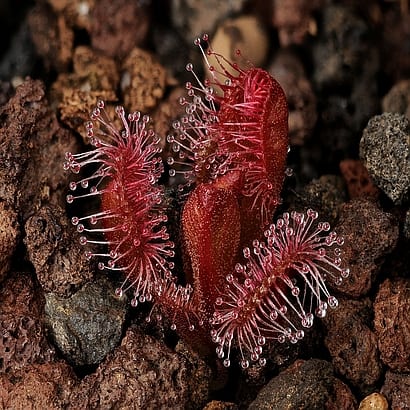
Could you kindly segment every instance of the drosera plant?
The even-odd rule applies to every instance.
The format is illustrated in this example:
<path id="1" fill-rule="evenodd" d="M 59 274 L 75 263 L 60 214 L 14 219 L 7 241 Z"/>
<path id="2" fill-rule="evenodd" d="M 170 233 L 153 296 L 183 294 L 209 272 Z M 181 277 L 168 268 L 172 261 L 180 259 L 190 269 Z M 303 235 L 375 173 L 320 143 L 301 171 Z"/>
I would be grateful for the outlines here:
<path id="1" fill-rule="evenodd" d="M 286 158 L 289 145 L 288 132 L 288 111 L 285 93 L 277 81 L 264 69 L 253 67 L 247 62 L 248 68 L 241 68 L 239 64 L 231 62 L 213 50 L 206 33 L 201 40 L 205 43 L 206 49 L 202 46 L 200 37 L 194 41 L 202 53 L 211 78 L 201 81 L 196 74 L 192 64 L 188 62 L 186 69 L 193 74 L 195 83 L 186 82 L 187 97 L 182 97 L 180 102 L 185 108 L 187 115 L 172 125 L 176 131 L 167 137 L 172 149 L 175 154 L 168 159 L 169 164 L 177 167 L 171 168 L 171 176 L 181 173 L 188 184 L 210 182 L 226 174 L 239 173 L 241 177 L 236 186 L 242 218 L 242 244 L 246 243 L 260 235 L 266 225 L 270 223 L 279 201 L 286 170 Z M 212 59 L 217 63 L 212 66 L 208 58 Z"/>
<path id="2" fill-rule="evenodd" d="M 295 343 L 304 337 L 304 330 L 313 326 L 314 314 L 321 319 L 325 316 L 328 307 L 334 308 L 338 307 L 338 300 L 329 293 L 326 284 L 329 280 L 337 284 L 350 273 L 348 268 L 342 268 L 341 250 L 344 240 L 334 232 L 327 233 L 331 226 L 326 222 L 316 222 L 319 213 L 309 208 L 305 213 L 293 212 L 283 214 L 275 224 L 271 224 L 264 234 L 265 241 L 254 240 L 251 248 L 247 247 L 242 250 L 246 263 L 236 263 L 235 272 L 229 274 L 226 278 L 227 285 L 222 295 L 216 299 L 215 310 L 212 321 L 213 329 L 211 333 L 214 342 L 218 344 L 217 351 L 219 357 L 224 358 L 224 365 L 229 366 L 232 341 L 235 340 L 240 351 L 242 368 L 248 368 L 250 359 L 264 365 L 267 360 L 260 355 L 267 340 L 275 340 L 281 343 L 287 341 Z M 290 319 L 289 312 L 299 320 L 299 325 Z"/>
<path id="3" fill-rule="evenodd" d="M 75 173 L 91 168 L 91 175 L 69 184 L 70 192 L 67 196 L 68 203 L 98 195 L 101 200 L 100 211 L 82 217 L 72 216 L 72 221 L 80 235 L 80 243 L 84 245 L 88 243 L 105 247 L 108 253 L 93 253 L 89 250 L 85 251 L 88 258 L 99 257 L 98 267 L 102 270 L 119 271 L 125 275 L 124 284 L 116 291 L 119 296 L 132 287 L 134 295 L 131 305 L 135 306 L 140 302 L 152 300 L 154 286 L 162 276 L 170 276 L 173 265 L 170 261 L 174 254 L 174 243 L 170 241 L 165 224 L 167 219 L 163 203 L 163 188 L 156 183 L 163 172 L 163 165 L 160 157 L 159 138 L 149 126 L 149 117 L 136 112 L 129 114 L 126 119 L 123 107 L 116 107 L 116 113 L 122 127 L 119 129 L 109 118 L 105 108 L 104 102 L 100 101 L 91 114 L 91 121 L 86 124 L 87 135 L 94 149 L 80 154 L 67 153 L 64 168 Z M 86 193 L 75 194 L 81 189 L 89 189 Z M 101 239 L 97 234 L 104 235 Z"/>
<path id="4" fill-rule="evenodd" d="M 241 68 L 214 51 L 204 35 L 208 48 L 202 47 L 200 39 L 195 40 L 209 66 L 211 78 L 202 82 L 195 73 L 191 64 L 186 67 L 194 76 L 195 84 L 187 83 L 187 96 L 180 100 L 187 114 L 174 124 L 174 131 L 167 141 L 175 155 L 168 159 L 172 176 L 180 173 L 192 189 L 185 196 L 180 229 L 182 233 L 186 271 L 183 286 L 173 275 L 174 244 L 169 238 L 163 188 L 157 183 L 164 170 L 160 155 L 159 139 L 149 125 L 149 118 L 136 113 L 126 115 L 122 107 L 117 108 L 117 124 L 110 120 L 103 102 L 97 104 L 86 127 L 93 149 L 81 154 L 66 153 L 65 168 L 75 173 L 84 172 L 79 181 L 69 183 L 68 203 L 94 196 L 100 197 L 100 210 L 87 216 L 73 217 L 72 222 L 80 233 L 80 243 L 106 247 L 101 253 L 85 250 L 88 257 L 98 257 L 100 269 L 121 272 L 126 279 L 117 292 L 120 297 L 127 289 L 133 288 L 132 306 L 137 306 L 138 302 L 153 301 L 159 312 L 169 318 L 172 329 L 206 357 L 217 355 L 226 367 L 231 364 L 232 351 L 237 348 L 243 369 L 253 362 L 264 365 L 266 360 L 262 355 L 263 346 L 270 340 L 295 343 L 304 336 L 304 329 L 312 327 L 314 316 L 323 317 L 328 307 L 335 308 L 338 300 L 327 290 L 327 282 L 339 283 L 350 272 L 343 265 L 341 248 L 343 241 L 326 222 L 318 222 L 318 214 L 314 211 L 285 213 L 273 225 L 272 218 L 278 204 L 285 174 L 288 147 L 286 98 L 278 83 L 265 71 L 259 68 Z M 210 54 L 216 59 L 217 67 L 211 66 L 208 61 Z M 213 90 L 218 85 L 220 94 Z"/>

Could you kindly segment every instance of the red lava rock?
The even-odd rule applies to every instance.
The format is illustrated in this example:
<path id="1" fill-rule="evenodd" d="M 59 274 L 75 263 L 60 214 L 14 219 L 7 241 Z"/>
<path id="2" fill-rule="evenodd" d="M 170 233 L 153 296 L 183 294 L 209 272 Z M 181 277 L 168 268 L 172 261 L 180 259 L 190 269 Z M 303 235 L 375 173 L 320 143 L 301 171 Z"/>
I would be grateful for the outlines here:
<path id="1" fill-rule="evenodd" d="M 72 391 L 78 381 L 71 368 L 65 362 L 57 362 L 55 363 L 49 363 L 33 365 L 28 366 L 23 370 L 10 377 L 6 375 L 0 375 L 0 408 L 5 409 L 37 409 L 58 410 L 66 407 L 70 402 L 70 398 Z"/>
<path id="2" fill-rule="evenodd" d="M 12 272 L 3 284 L 0 291 L 0 373 L 10 373 L 23 368 L 28 364 L 37 363 L 43 363 L 52 360 L 55 354 L 54 350 L 47 341 L 45 330 L 42 320 L 44 301 L 41 294 L 35 286 L 30 276 L 25 273 Z"/>
<path id="3" fill-rule="evenodd" d="M 382 375 L 382 364 L 379 357 L 379 353 L 377 345 L 377 339 L 374 333 L 368 326 L 371 321 L 372 306 L 369 299 L 357 301 L 340 298 L 338 308 L 329 312 L 327 316 L 323 319 L 327 333 L 325 339 L 325 344 L 329 351 L 332 358 L 332 363 L 335 371 L 346 379 L 364 394 L 371 392 L 375 385 Z"/>
<path id="4" fill-rule="evenodd" d="M 349 389 L 344 383 L 334 377 L 331 364 L 325 361 L 316 359 L 312 359 L 307 361 L 299 360 L 271 380 L 259 393 L 256 399 L 250 404 L 249 409 L 254 410 L 270 409 L 274 408 L 279 409 L 348 409 L 356 409 L 356 401 Z"/>
<path id="5" fill-rule="evenodd" d="M 355 297 L 364 296 L 369 292 L 377 276 L 380 272 L 384 257 L 392 251 L 396 245 L 398 239 L 399 231 L 397 222 L 392 215 L 384 212 L 373 202 L 367 199 L 355 199 L 341 206 L 340 219 L 338 224 L 334 230 L 345 239 L 343 250 L 343 257 L 347 266 L 350 268 L 350 275 L 336 289 L 343 294 Z"/>
<path id="6" fill-rule="evenodd" d="M 20 234 L 19 225 L 16 212 L 6 204 L 0 201 L 0 283 L 6 275 L 10 266 L 10 260 L 17 245 Z"/>
<path id="7" fill-rule="evenodd" d="M 85 377 L 71 398 L 70 409 L 89 408 L 116 408 L 120 409 L 135 408 L 179 408 L 194 409 L 201 408 L 207 400 L 208 394 L 209 369 L 199 359 L 196 364 L 182 354 L 174 353 L 159 342 L 149 336 L 141 334 L 136 328 L 129 328 L 120 346 L 104 360 L 95 373 Z"/>
<path id="8" fill-rule="evenodd" d="M 91 9 L 91 26 L 90 33 L 92 46 L 106 55 L 113 58 L 122 59 L 128 55 L 134 47 L 142 46 L 145 42 L 148 31 L 150 20 L 149 12 L 142 2 L 131 0 L 118 0 L 114 2 L 110 0 L 101 0 L 95 2 L 95 6 Z"/>
<path id="9" fill-rule="evenodd" d="M 369 197 L 375 199 L 379 196 L 379 190 L 374 184 L 366 168 L 360 160 L 354 160 L 348 159 L 340 162 L 339 167 L 344 179 L 345 179 L 350 199 L 358 198 L 363 197 Z"/>
<path id="10" fill-rule="evenodd" d="M 381 391 L 387 398 L 390 404 L 392 410 L 397 410 L 410 409 L 410 375 L 402 373 L 395 373 L 387 370 L 385 377 L 384 385 L 382 386 Z"/>
<path id="11" fill-rule="evenodd" d="M 26 235 L 24 241 L 28 252 L 28 256 L 36 271 L 37 277 L 45 292 L 53 292 L 57 295 L 66 297 L 70 295 L 93 277 L 89 260 L 86 258 L 83 247 L 79 244 L 73 228 L 70 226 L 64 211 L 60 207 L 54 206 L 44 206 L 35 214 L 28 219 L 25 225 L 25 231 Z"/>
<path id="12" fill-rule="evenodd" d="M 313 91 L 310 81 L 307 79 L 303 65 L 296 55 L 288 50 L 282 50 L 278 52 L 268 70 L 284 89 L 288 101 L 289 109 L 289 136 L 291 145 L 303 145 L 305 139 L 310 136 L 316 123 L 317 118 L 316 101 L 316 97 Z"/>
<path id="13" fill-rule="evenodd" d="M 383 282 L 380 287 L 374 303 L 374 310 L 375 314 L 374 321 L 375 330 L 377 337 L 382 360 L 388 367 L 394 371 L 403 372 L 410 372 L 410 279 L 406 278 L 397 278 L 395 279 L 388 279 Z"/>
<path id="14" fill-rule="evenodd" d="M 37 80 L 27 79 L 16 90 L 15 95 L 4 105 L 0 109 L 0 144 L 2 148 L 0 152 L 0 199 L 15 209 L 24 221 L 44 203 L 64 203 L 64 198 L 67 182 L 62 165 L 64 161 L 65 151 L 78 151 L 76 139 L 68 130 L 61 128 L 55 115 L 51 110 L 45 97 L 44 84 Z"/>
<path id="15" fill-rule="evenodd" d="M 272 23 L 278 30 L 280 43 L 283 48 L 292 44 L 302 44 L 308 34 L 315 35 L 317 30 L 317 26 L 313 14 L 313 12 L 322 6 L 322 0 L 315 0 L 311 1 L 307 0 L 273 0 L 273 12 Z"/>

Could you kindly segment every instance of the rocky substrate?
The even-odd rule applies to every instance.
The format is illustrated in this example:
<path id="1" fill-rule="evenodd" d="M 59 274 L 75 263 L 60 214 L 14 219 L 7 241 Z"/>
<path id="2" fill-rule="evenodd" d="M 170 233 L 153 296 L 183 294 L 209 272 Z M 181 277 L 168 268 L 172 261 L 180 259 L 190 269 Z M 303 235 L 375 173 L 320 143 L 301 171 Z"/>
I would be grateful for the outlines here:
<path id="1" fill-rule="evenodd" d="M 40 0 L 23 2 L 16 13 L 12 1 L 3 1 L 0 12 L 2 43 L 0 53 L 0 409 L 243 409 L 356 409 L 410 409 L 410 54 L 410 16 L 407 2 L 374 0 L 367 2 L 320 0 L 226 1 Z M 84 124 L 98 99 L 150 114 L 167 158 L 166 136 L 183 111 L 177 100 L 184 94 L 184 83 L 193 79 L 184 67 L 191 61 L 200 77 L 206 73 L 199 50 L 191 42 L 202 33 L 209 33 L 213 48 L 231 59 L 240 58 L 266 69 L 282 84 L 289 102 L 290 167 L 294 173 L 286 179 L 280 211 L 312 207 L 344 237 L 343 257 L 350 268 L 350 276 L 332 291 L 340 303 L 296 345 L 272 345 L 266 350 L 267 366 L 242 369 L 235 363 L 226 371 L 218 361 L 201 358 L 163 322 L 146 321 L 152 308 L 147 303 L 132 309 L 126 294 L 121 300 L 114 295 L 123 278 L 99 271 L 96 260 L 88 260 L 70 219 L 73 214 L 84 214 L 93 202 L 68 208 L 65 200 L 70 177 L 63 169 L 64 154 L 88 149 Z"/>

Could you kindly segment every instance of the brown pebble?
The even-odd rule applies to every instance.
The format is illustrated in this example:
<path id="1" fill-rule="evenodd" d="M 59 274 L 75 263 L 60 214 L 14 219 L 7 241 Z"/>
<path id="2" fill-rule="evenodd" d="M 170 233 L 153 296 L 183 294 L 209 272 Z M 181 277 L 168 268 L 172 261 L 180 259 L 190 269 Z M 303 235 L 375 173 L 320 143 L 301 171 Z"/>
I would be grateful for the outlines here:
<path id="1" fill-rule="evenodd" d="M 366 397 L 361 401 L 359 406 L 359 410 L 388 410 L 388 403 L 385 397 L 379 393 L 375 392 Z"/>

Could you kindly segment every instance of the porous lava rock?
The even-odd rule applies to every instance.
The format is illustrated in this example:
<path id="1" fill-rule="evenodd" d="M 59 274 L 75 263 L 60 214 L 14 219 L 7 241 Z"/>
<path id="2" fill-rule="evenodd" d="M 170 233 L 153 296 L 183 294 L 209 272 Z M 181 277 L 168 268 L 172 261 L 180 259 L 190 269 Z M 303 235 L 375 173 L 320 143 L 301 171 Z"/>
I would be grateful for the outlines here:
<path id="1" fill-rule="evenodd" d="M 55 350 L 48 341 L 45 327 L 43 321 L 43 315 L 44 299 L 41 292 L 35 284 L 30 274 L 22 272 L 10 272 L 9 276 L 3 283 L 0 290 L 0 374 L 12 374 L 30 364 L 39 363 L 45 363 L 52 360 L 55 356 Z"/>
<path id="2" fill-rule="evenodd" d="M 142 334 L 136 327 L 130 327 L 127 332 L 120 346 L 103 361 L 95 373 L 87 376 L 83 379 L 78 389 L 71 398 L 70 409 L 87 408 L 115 408 L 119 409 L 140 408 L 174 408 L 197 409 L 202 407 L 207 401 L 207 394 L 198 397 L 192 389 L 208 392 L 209 369 L 204 365 L 198 367 L 194 366 L 181 354 L 175 353 L 168 349 L 160 342 L 147 335 Z"/>
<path id="3" fill-rule="evenodd" d="M 385 375 L 385 380 L 383 385 L 381 391 L 387 398 L 390 404 L 391 410 L 395 410 L 410 409 L 410 375 L 407 373 L 396 373 L 388 370 Z"/>
<path id="4" fill-rule="evenodd" d="M 9 206 L 0 200 L 0 283 L 8 272 L 10 265 L 12 256 L 17 245 L 20 234 L 19 225 L 16 212 Z"/>
<path id="5" fill-rule="evenodd" d="M 343 255 L 344 263 L 350 268 L 350 274 L 342 283 L 335 288 L 337 291 L 349 296 L 358 297 L 366 295 L 370 290 L 378 275 L 380 274 L 383 261 L 388 254 L 392 252 L 396 245 L 399 234 L 398 221 L 392 215 L 381 210 L 376 203 L 368 199 L 361 198 L 353 200 L 341 206 L 339 223 L 335 227 L 335 231 L 344 238 Z"/>
<path id="6" fill-rule="evenodd" d="M 339 298 L 339 305 L 337 309 L 329 311 L 323 321 L 326 329 L 325 344 L 332 358 L 332 363 L 335 371 L 347 380 L 364 394 L 371 392 L 375 387 L 382 374 L 382 364 L 380 360 L 376 336 L 370 327 L 372 316 L 372 306 L 369 299 L 357 300 L 352 300 Z"/>
<path id="7" fill-rule="evenodd" d="M 43 207 L 36 213 L 28 219 L 25 225 L 25 234 L 24 242 L 27 248 L 28 256 L 35 269 L 39 281 L 45 292 L 52 292 L 57 295 L 67 297 L 78 289 L 85 283 L 92 279 L 93 273 L 90 265 L 90 261 L 86 258 L 83 247 L 78 243 L 78 239 L 68 221 L 64 211 L 58 206 L 49 205 Z"/>
<path id="8" fill-rule="evenodd" d="M 36 409 L 59 410 L 68 407 L 72 392 L 78 381 L 73 371 L 69 365 L 63 362 L 55 362 L 51 363 L 36 364 L 28 366 L 11 377 L 4 375 L 0 375 L 0 408 L 5 409 Z"/>
<path id="9" fill-rule="evenodd" d="M 44 204 L 49 203 L 64 203 L 64 193 L 67 183 L 66 177 L 62 165 L 66 151 L 75 152 L 79 149 L 75 138 L 71 132 L 61 127 L 45 96 L 45 86 L 41 81 L 28 78 L 16 89 L 15 94 L 7 103 L 0 107 L 0 199 L 12 207 L 19 216 L 24 221 Z"/>
<path id="10" fill-rule="evenodd" d="M 377 294 L 374 305 L 374 325 L 382 360 L 391 370 L 399 372 L 410 372 L 410 282 L 410 278 L 397 278 L 393 279 L 386 279 L 381 285 Z"/>

